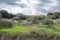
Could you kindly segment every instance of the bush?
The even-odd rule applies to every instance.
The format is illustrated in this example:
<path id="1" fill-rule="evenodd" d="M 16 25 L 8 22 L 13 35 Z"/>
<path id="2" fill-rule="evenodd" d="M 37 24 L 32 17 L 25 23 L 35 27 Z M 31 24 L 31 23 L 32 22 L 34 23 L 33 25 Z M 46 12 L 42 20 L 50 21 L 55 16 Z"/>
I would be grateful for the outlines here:
<path id="1" fill-rule="evenodd" d="M 32 23 L 27 21 L 23 21 L 21 24 L 21 25 L 26 26 L 33 26 L 33 24 Z"/>
<path id="2" fill-rule="evenodd" d="M 39 30 L 34 30 L 36 31 L 31 31 L 30 34 L 30 38 L 33 38 L 37 40 L 47 40 L 47 35 L 46 31 L 42 30 L 38 31 Z"/>
<path id="3" fill-rule="evenodd" d="M 0 10 L 0 13 L 3 19 L 4 18 L 9 19 L 13 18 L 14 15 L 10 13 L 7 12 L 9 11 L 4 10 Z"/>
<path id="4" fill-rule="evenodd" d="M 15 20 L 19 21 L 21 19 L 18 17 L 13 17 L 12 20 Z"/>
<path id="5" fill-rule="evenodd" d="M 47 19 L 43 21 L 45 25 L 52 24 L 53 24 L 53 20 L 51 19 Z"/>
<path id="6" fill-rule="evenodd" d="M 33 24 L 38 24 L 39 22 L 39 20 L 37 19 L 31 18 L 27 20 L 29 21 L 27 22 L 31 22 Z"/>
<path id="7" fill-rule="evenodd" d="M 43 15 L 39 15 L 41 16 L 36 16 L 33 18 L 39 20 L 43 20 L 47 17 Z"/>
<path id="8" fill-rule="evenodd" d="M 55 20 L 54 21 L 55 24 L 60 24 L 60 19 L 57 19 Z"/>
<path id="9" fill-rule="evenodd" d="M 47 14 L 48 18 L 55 19 L 59 19 L 60 17 L 60 13 L 58 12 L 54 12 L 56 13 L 49 13 Z"/>
<path id="10" fill-rule="evenodd" d="M 1 20 L 0 23 L 0 27 L 5 28 L 9 28 L 13 26 L 12 22 L 7 20 Z"/>
<path id="11" fill-rule="evenodd" d="M 19 15 L 16 17 L 18 17 L 22 20 L 24 20 L 28 19 L 28 16 L 26 15 Z"/>
<path id="12" fill-rule="evenodd" d="M 48 25 L 45 27 L 53 27 L 54 22 L 53 21 L 52 19 L 46 19 L 48 20 L 44 20 L 43 23 L 44 25 Z"/>

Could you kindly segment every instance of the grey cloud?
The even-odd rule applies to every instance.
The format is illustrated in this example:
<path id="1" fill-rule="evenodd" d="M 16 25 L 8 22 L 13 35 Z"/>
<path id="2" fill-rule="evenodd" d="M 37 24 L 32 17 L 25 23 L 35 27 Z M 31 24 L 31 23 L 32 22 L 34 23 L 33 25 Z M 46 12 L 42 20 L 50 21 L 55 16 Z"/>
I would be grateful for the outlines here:
<path id="1" fill-rule="evenodd" d="M 55 6 L 57 7 L 52 7 L 50 10 L 50 11 L 55 12 L 60 12 L 60 6 Z"/>
<path id="2" fill-rule="evenodd" d="M 21 9 L 22 8 L 26 8 L 28 6 L 25 4 L 20 4 Z"/>
<path id="3" fill-rule="evenodd" d="M 59 3 L 55 6 L 49 5 L 47 5 L 52 3 L 53 2 L 49 0 L 37 0 L 43 3 L 40 3 L 36 5 L 37 7 L 36 6 L 37 12 L 49 13 L 47 12 L 56 12 L 54 11 L 59 12 L 60 8 L 60 0 L 55 0 Z M 44 7 L 48 7 L 51 6 L 49 10 L 46 10 L 42 8 Z"/>
<path id="4" fill-rule="evenodd" d="M 18 0 L 0 0 L 0 3 L 5 3 L 9 5 L 16 5 L 16 3 L 14 3 Z"/>
<path id="5" fill-rule="evenodd" d="M 43 14 L 43 13 L 45 14 L 49 12 L 60 12 L 60 0 L 54 0 L 59 3 L 55 6 L 50 3 L 54 3 L 51 0 L 37 0 L 38 1 L 38 4 L 36 4 L 35 6 L 33 6 L 34 7 L 37 14 L 40 14 L 40 13 Z M 32 13 L 32 11 L 31 11 L 32 9 L 28 8 L 28 5 L 27 4 L 24 4 L 24 3 L 18 4 L 15 2 L 20 0 L 0 0 L 0 3 L 6 3 L 7 5 L 11 5 L 12 7 L 13 5 L 19 6 L 20 8 L 27 8 L 28 10 L 26 12 L 28 12 L 28 13 Z M 46 7 L 47 8 L 48 6 L 49 10 L 43 9 L 43 7 Z M 26 1 L 29 2 L 28 0 Z M 49 3 L 50 5 L 48 5 Z M 40 3 L 40 2 L 42 2 Z M 32 7 L 32 6 L 31 6 Z M 50 7 L 51 6 L 51 7 Z M 25 11 L 24 12 L 25 12 Z"/>
<path id="6" fill-rule="evenodd" d="M 4 4 L 9 5 L 14 6 L 12 5 L 21 6 L 19 7 L 23 8 L 27 7 L 27 5 L 22 3 L 23 4 L 18 4 L 15 2 L 20 0 L 0 0 L 0 5 L 2 3 L 6 3 Z"/>
<path id="7" fill-rule="evenodd" d="M 51 3 L 51 1 L 49 0 L 37 0 L 40 1 L 43 3 Z"/>

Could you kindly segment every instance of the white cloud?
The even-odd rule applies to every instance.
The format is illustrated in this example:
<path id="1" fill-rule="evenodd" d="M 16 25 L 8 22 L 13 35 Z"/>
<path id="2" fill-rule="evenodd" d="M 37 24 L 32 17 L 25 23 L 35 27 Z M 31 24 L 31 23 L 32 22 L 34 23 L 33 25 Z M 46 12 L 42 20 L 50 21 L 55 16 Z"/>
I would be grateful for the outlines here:
<path id="1" fill-rule="evenodd" d="M 36 15 L 39 13 L 40 14 L 46 13 L 50 11 L 55 11 L 50 9 L 54 9 L 52 7 L 55 7 L 58 6 L 58 1 L 57 0 L 49 0 L 47 1 L 47 0 L 45 1 L 43 0 L 38 1 L 38 0 L 18 0 L 14 2 L 18 5 L 8 5 L 8 4 L 2 3 L 0 4 L 0 9 L 5 9 L 5 10 L 8 10 L 8 11 L 16 14 L 16 13 L 23 13 L 23 14 Z M 26 5 L 26 7 L 23 8 L 23 7 L 21 7 L 22 4 L 23 6 Z M 44 1 L 44 2 L 43 1 Z M 49 1 L 49 2 L 48 2 Z M 24 4 L 24 5 L 23 4 Z M 39 5 L 38 4 L 39 4 Z M 46 12 L 45 12 L 46 11 Z"/>
<path id="2" fill-rule="evenodd" d="M 36 0 L 23 0 L 15 2 L 18 4 L 26 4 L 27 6 L 27 7 L 24 11 L 23 9 L 23 13 L 31 15 L 36 15 L 35 10 L 35 8 L 36 4 L 40 3 Z"/>
<path id="3" fill-rule="evenodd" d="M 53 7 L 58 5 L 58 2 L 55 0 L 49 0 L 52 2 L 50 3 L 44 4 L 46 5 L 42 8 L 48 11 L 49 10 Z"/>
<path id="4" fill-rule="evenodd" d="M 1 10 L 7 10 L 9 12 L 16 13 L 14 14 L 19 13 L 23 11 L 23 9 L 17 6 L 14 6 L 3 4 L 0 5 Z"/>

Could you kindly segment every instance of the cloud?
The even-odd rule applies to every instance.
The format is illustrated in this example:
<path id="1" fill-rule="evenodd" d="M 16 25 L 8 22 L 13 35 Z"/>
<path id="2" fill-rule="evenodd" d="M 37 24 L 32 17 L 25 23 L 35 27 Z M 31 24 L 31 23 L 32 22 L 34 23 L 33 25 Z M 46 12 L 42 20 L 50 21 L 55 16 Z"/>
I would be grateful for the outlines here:
<path id="1" fill-rule="evenodd" d="M 38 0 L 41 1 L 41 4 L 38 4 L 36 8 L 37 10 L 37 12 L 42 12 L 42 14 L 46 14 L 46 13 L 54 11 L 55 10 L 51 10 L 54 9 L 52 8 L 57 9 L 53 7 L 57 7 L 58 5 L 58 1 L 56 0 L 44 0 L 46 1 L 42 0 Z"/>
<path id="2" fill-rule="evenodd" d="M 42 14 L 42 15 L 47 13 L 50 12 L 59 12 L 60 8 L 59 3 L 60 5 L 60 0 L 0 0 L 0 10 L 2 10 L 3 9 L 13 13 L 15 13 L 13 14 L 20 13 L 26 14 L 29 15 L 27 14 L 32 15 L 38 15 Z"/>
<path id="3" fill-rule="evenodd" d="M 0 0 L 0 3 L 5 3 L 9 5 L 16 5 L 16 3 L 15 2 L 19 0 Z"/>

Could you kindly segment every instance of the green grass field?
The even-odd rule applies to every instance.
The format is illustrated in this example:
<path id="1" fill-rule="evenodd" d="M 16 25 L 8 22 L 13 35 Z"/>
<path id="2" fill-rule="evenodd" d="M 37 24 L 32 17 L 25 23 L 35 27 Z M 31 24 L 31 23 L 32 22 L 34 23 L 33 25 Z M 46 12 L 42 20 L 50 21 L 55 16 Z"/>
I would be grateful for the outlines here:
<path id="1" fill-rule="evenodd" d="M 0 33 L 7 33 L 12 34 L 25 33 L 29 33 L 34 30 L 39 31 L 43 30 L 44 31 L 48 33 L 46 34 L 59 34 L 60 36 L 60 30 L 59 32 L 60 24 L 56 24 L 52 26 L 57 29 L 49 28 L 51 27 L 46 27 L 46 25 L 40 25 L 28 26 L 17 25 L 13 25 L 15 26 L 11 28 L 6 28 L 0 29 Z"/>

